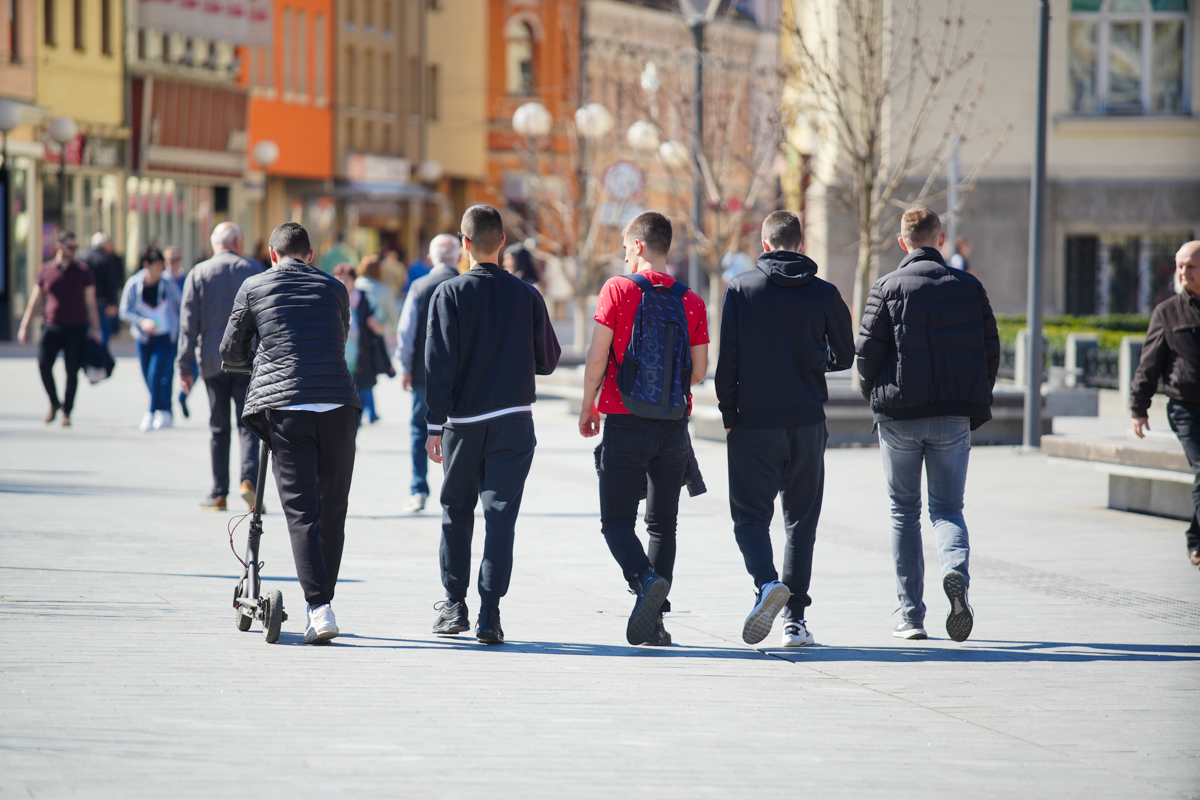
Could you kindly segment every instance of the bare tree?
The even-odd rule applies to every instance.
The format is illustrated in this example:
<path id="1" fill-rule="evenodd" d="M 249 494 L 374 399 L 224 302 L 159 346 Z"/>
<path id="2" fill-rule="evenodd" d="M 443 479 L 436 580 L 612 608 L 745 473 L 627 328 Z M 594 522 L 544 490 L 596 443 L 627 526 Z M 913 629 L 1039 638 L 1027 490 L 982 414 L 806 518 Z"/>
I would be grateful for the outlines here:
<path id="1" fill-rule="evenodd" d="M 921 20 L 929 1 L 911 0 L 886 5 L 880 0 L 788 0 L 782 33 L 793 55 L 784 65 L 785 80 L 794 91 L 787 113 L 793 119 L 807 115 L 819 137 L 836 149 L 826 177 L 813 177 L 827 183 L 858 223 L 858 252 L 851 308 L 860 319 L 871 284 L 878 278 L 880 252 L 894 234 L 898 216 L 910 205 L 933 203 L 945 197 L 948 188 L 938 182 L 951 155 L 954 138 L 963 143 L 995 132 L 995 125 L 976 122 L 986 69 L 967 74 L 979 57 L 987 22 L 973 39 L 968 37 L 963 0 L 946 0 L 943 13 L 925 28 Z M 967 201 L 982 172 L 1005 142 L 1011 126 L 1005 124 L 991 147 L 960 179 L 958 204 L 949 212 L 958 213 Z M 796 17 L 807 11 L 803 22 Z"/>

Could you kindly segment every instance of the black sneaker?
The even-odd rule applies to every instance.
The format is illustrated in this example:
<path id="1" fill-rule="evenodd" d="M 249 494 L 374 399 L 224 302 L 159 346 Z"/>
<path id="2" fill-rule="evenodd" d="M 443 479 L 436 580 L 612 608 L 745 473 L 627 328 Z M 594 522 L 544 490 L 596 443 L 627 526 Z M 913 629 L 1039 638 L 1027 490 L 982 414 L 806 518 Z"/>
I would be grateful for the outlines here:
<path id="1" fill-rule="evenodd" d="M 432 632 L 438 635 L 454 635 L 470 630 L 467 607 L 464 601 L 456 601 L 446 600 L 435 604 L 434 608 L 440 612 L 433 625 Z"/>
<path id="2" fill-rule="evenodd" d="M 952 571 L 947 573 L 943 579 L 943 588 L 951 604 L 951 608 L 946 621 L 946 629 L 949 636 L 956 642 L 962 642 L 967 640 L 973 628 L 973 613 L 967 601 L 967 584 L 963 576 L 956 572 Z"/>
<path id="3" fill-rule="evenodd" d="M 668 646 L 672 645 L 672 639 L 670 634 L 665 629 L 662 616 L 660 613 L 653 635 L 644 644 L 654 646 Z"/>
<path id="4" fill-rule="evenodd" d="M 188 394 L 180 390 L 178 397 L 178 400 L 182 413 L 185 418 L 190 418 L 190 413 L 187 404 Z"/>
<path id="5" fill-rule="evenodd" d="M 627 625 L 627 640 L 632 646 L 649 642 L 655 635 L 656 628 L 661 622 L 661 612 L 662 604 L 670 589 L 670 582 L 656 573 L 652 568 L 648 568 L 631 583 L 631 590 L 638 595 Z"/>
<path id="6" fill-rule="evenodd" d="M 500 615 L 498 609 L 481 611 L 476 628 L 476 636 L 479 642 L 486 644 L 504 644 L 504 636 L 500 621 Z"/>

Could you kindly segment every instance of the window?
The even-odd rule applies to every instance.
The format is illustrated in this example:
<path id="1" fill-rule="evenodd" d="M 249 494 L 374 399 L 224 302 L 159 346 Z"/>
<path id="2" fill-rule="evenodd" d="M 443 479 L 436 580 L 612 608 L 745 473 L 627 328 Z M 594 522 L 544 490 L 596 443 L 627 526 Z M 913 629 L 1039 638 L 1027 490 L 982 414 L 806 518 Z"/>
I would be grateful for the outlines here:
<path id="1" fill-rule="evenodd" d="M 19 26 L 19 4 L 18 0 L 9 0 L 8 5 L 8 12 L 9 34 L 8 38 L 9 52 L 9 60 L 14 63 L 18 63 L 20 60 L 19 43 L 20 45 Z"/>
<path id="2" fill-rule="evenodd" d="M 314 18 L 314 46 L 313 50 L 314 94 L 316 101 L 320 104 L 324 104 L 328 97 L 326 20 L 324 14 L 316 14 Z"/>
<path id="3" fill-rule="evenodd" d="M 1066 237 L 1066 273 L 1065 312 L 1077 315 L 1124 313 L 1150 314 L 1154 306 L 1171 296 L 1174 290 L 1174 255 L 1180 244 L 1192 237 L 1189 231 L 1163 233 L 1095 234 L 1074 235 Z"/>
<path id="4" fill-rule="evenodd" d="M 358 57 L 357 52 L 354 47 L 347 45 L 345 59 L 345 83 L 341 95 L 346 106 L 355 107 L 356 96 L 353 90 L 357 84 L 358 72 Z"/>
<path id="5" fill-rule="evenodd" d="M 392 12 L 393 0 L 383 0 L 380 15 L 380 30 L 386 35 L 391 33 L 392 29 Z"/>
<path id="6" fill-rule="evenodd" d="M 112 21 L 111 8 L 111 0 L 101 0 L 100 16 L 101 32 L 101 51 L 103 55 L 109 56 L 113 55 L 112 46 L 111 25 Z"/>
<path id="7" fill-rule="evenodd" d="M 83 0 L 74 0 L 73 5 L 73 45 L 75 50 L 84 52 L 86 43 L 85 36 Z"/>
<path id="8" fill-rule="evenodd" d="M 44 25 L 43 36 L 43 41 L 46 46 L 56 46 L 57 41 L 56 36 L 56 17 L 55 10 L 56 0 L 43 0 L 43 21 Z"/>
<path id="9" fill-rule="evenodd" d="M 361 107 L 365 109 L 374 109 L 376 106 L 376 100 L 374 91 L 375 87 L 375 56 L 374 51 L 368 49 L 364 55 L 364 63 L 361 92 L 362 101 Z"/>
<path id="10" fill-rule="evenodd" d="M 292 36 L 292 12 L 290 8 L 284 7 L 282 14 L 282 63 L 281 67 L 282 79 L 282 92 L 285 97 L 290 96 L 294 89 L 293 78 L 293 51 L 294 47 Z"/>
<path id="11" fill-rule="evenodd" d="M 1075 113 L 1105 115 L 1188 114 L 1187 91 L 1189 50 L 1188 0 L 1072 0 L 1068 32 L 1071 108 Z"/>
<path id="12" fill-rule="evenodd" d="M 392 79 L 391 68 L 392 62 L 390 53 L 383 53 L 381 57 L 382 66 L 381 73 L 382 102 L 380 107 L 385 113 L 389 113 L 393 111 L 392 93 Z"/>
<path id="13" fill-rule="evenodd" d="M 506 43 L 506 82 L 507 94 L 515 96 L 528 96 L 533 94 L 533 64 L 534 58 L 533 33 L 528 24 L 520 19 L 513 19 L 505 28 Z"/>
<path id="14" fill-rule="evenodd" d="M 294 41 L 299 45 L 295 48 L 294 59 L 295 74 L 293 83 L 296 92 L 300 99 L 307 98 L 309 88 L 308 84 L 307 63 L 308 44 L 307 29 L 307 12 L 303 10 L 298 10 L 295 15 Z"/>
<path id="15" fill-rule="evenodd" d="M 410 96 L 409 113 L 414 117 L 419 118 L 422 110 L 421 77 L 421 69 L 420 60 L 416 58 L 410 58 L 408 71 L 410 87 L 409 86 Z"/>
<path id="16" fill-rule="evenodd" d="M 427 119 L 431 122 L 436 122 L 439 118 L 439 106 L 438 102 L 439 88 L 438 84 L 439 80 L 438 67 L 435 63 L 428 66 L 428 74 L 426 90 L 427 94 Z"/>

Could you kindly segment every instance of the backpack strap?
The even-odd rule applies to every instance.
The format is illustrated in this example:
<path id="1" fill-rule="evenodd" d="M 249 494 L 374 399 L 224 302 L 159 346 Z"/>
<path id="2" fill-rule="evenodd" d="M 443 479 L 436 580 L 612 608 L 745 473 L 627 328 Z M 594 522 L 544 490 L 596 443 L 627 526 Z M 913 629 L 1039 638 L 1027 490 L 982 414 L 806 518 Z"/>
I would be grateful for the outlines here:
<path id="1" fill-rule="evenodd" d="M 651 281 L 643 275 L 636 273 L 631 273 L 631 274 L 620 276 L 631 280 L 644 293 L 654 291 L 655 288 Z"/>
<path id="2" fill-rule="evenodd" d="M 674 296 L 682 300 L 685 294 L 690 291 L 689 287 L 678 281 L 676 281 L 673 285 L 671 290 Z"/>

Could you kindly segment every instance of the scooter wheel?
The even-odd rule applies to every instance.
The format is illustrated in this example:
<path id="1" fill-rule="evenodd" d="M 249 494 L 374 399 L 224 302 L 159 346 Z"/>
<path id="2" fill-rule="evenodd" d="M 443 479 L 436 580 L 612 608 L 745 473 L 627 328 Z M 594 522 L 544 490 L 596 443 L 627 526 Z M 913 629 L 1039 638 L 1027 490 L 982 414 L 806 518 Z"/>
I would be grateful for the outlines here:
<path id="1" fill-rule="evenodd" d="M 252 617 L 246 614 L 243 608 L 237 604 L 238 598 L 242 596 L 242 590 L 243 584 L 240 580 L 235 590 L 234 599 L 235 622 L 238 630 L 242 632 L 246 632 L 250 629 L 252 622 Z"/>
<path id="2" fill-rule="evenodd" d="M 281 591 L 276 589 L 269 592 L 265 598 L 266 606 L 264 610 L 264 637 L 267 643 L 274 643 L 278 641 L 280 634 L 284 615 L 283 600 Z"/>

